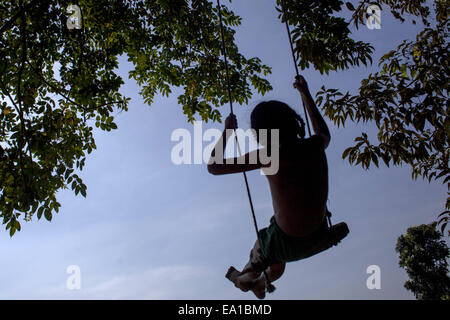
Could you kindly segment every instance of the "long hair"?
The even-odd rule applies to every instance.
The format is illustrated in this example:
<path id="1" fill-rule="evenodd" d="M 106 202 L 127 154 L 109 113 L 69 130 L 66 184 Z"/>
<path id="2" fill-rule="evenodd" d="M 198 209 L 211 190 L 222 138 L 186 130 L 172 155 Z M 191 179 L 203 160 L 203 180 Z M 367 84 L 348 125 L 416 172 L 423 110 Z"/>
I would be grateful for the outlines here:
<path id="1" fill-rule="evenodd" d="M 288 143 L 293 142 L 299 139 L 304 139 L 305 135 L 305 124 L 302 118 L 293 109 L 283 102 L 273 100 L 260 103 L 255 107 L 251 114 L 251 125 L 252 129 L 256 130 L 258 142 L 258 131 L 260 129 L 278 129 L 279 131 L 280 143 Z"/>

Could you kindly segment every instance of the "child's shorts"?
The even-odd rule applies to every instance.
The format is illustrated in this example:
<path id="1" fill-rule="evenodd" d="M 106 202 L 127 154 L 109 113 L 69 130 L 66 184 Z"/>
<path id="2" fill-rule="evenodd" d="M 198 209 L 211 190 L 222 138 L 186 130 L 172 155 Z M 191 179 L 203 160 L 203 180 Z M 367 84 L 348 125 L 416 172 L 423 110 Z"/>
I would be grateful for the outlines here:
<path id="1" fill-rule="evenodd" d="M 268 265 L 284 262 L 290 262 L 304 259 L 310 248 L 316 244 L 318 238 L 323 231 L 328 229 L 326 218 L 318 230 L 307 236 L 303 237 L 293 237 L 283 232 L 276 222 L 275 217 L 272 216 L 269 227 L 259 230 L 259 241 L 261 253 L 264 257 L 258 260 L 263 260 L 267 267 Z"/>

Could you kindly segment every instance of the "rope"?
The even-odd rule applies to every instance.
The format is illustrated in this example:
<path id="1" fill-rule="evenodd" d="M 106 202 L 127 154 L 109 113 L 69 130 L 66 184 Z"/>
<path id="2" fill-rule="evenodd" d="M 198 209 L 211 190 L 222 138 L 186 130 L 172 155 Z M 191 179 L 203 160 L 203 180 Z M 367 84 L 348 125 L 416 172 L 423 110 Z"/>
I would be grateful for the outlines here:
<path id="1" fill-rule="evenodd" d="M 285 24 L 288 36 L 293 60 L 296 72 L 297 77 L 300 76 L 299 69 L 298 70 L 297 60 L 295 56 L 295 53 L 293 45 L 292 37 L 289 24 L 287 17 L 287 13 L 284 0 L 281 0 L 281 8 L 282 6 L 283 15 L 285 19 Z M 311 130 L 309 121 L 309 117 L 302 96 L 302 99 L 303 109 L 307 125 L 308 132 L 310 137 L 311 137 Z"/>
<path id="2" fill-rule="evenodd" d="M 230 108 L 230 114 L 234 116 L 233 107 L 231 89 L 230 77 L 228 65 L 228 61 L 226 48 L 222 16 L 220 0 L 217 0 L 218 12 L 219 19 L 220 23 L 220 27 L 222 47 L 222 51 L 224 58 L 225 69 L 226 73 L 227 87 L 227 91 L 229 100 Z M 253 220 L 254 227 L 258 241 L 261 247 L 261 243 L 258 231 L 259 230 L 256 217 L 252 199 L 248 181 L 247 176 L 245 171 L 242 171 L 244 179 L 249 202 Z M 263 271 L 266 280 L 267 286 L 267 291 L 272 292 L 276 289 L 271 283 L 266 271 Z M 239 155 L 242 156 L 242 153 L 237 136 L 235 130 L 235 138 Z"/>

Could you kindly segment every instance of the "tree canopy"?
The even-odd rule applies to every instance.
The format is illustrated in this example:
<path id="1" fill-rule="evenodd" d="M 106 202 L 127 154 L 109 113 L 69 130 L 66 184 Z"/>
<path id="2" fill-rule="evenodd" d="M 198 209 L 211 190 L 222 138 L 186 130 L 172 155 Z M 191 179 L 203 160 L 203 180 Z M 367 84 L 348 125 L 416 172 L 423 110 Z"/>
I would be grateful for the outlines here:
<path id="1" fill-rule="evenodd" d="M 86 156 L 96 148 L 93 132 L 94 126 L 107 131 L 116 129 L 114 114 L 128 109 L 129 99 L 118 92 L 124 80 L 117 73 L 118 57 L 124 55 L 135 65 L 129 75 L 142 87 L 141 94 L 147 104 L 151 104 L 156 94 L 169 95 L 173 86 L 185 89 L 178 100 L 189 122 L 198 117 L 204 120 L 220 120 L 219 107 L 228 101 L 224 84 L 224 66 L 220 56 L 217 10 L 213 4 L 204 0 L 173 0 L 131 1 L 83 0 L 75 2 L 81 9 L 82 29 L 68 29 L 66 23 L 70 15 L 66 10 L 75 1 L 25 0 L 10 0 L 0 4 L 0 73 L 0 186 L 0 215 L 12 235 L 20 228 L 19 215 L 28 220 L 34 215 L 52 220 L 52 213 L 59 211 L 60 205 L 55 195 L 58 190 L 69 188 L 86 197 L 87 188 L 77 173 L 85 164 Z M 252 94 L 252 88 L 263 94 L 272 88 L 263 77 L 272 71 L 257 58 L 246 58 L 235 45 L 233 27 L 238 27 L 242 19 L 223 6 L 223 15 L 232 82 L 232 99 L 239 104 L 247 103 Z"/>
<path id="2" fill-rule="evenodd" d="M 436 223 L 429 225 L 424 225 L 408 228 L 406 234 L 399 237 L 396 246 L 396 250 L 399 254 L 399 266 L 405 269 L 410 279 L 404 283 L 405 288 L 413 293 L 417 299 L 424 300 L 429 300 L 450 299 L 450 278 L 448 275 L 448 264 L 447 260 L 450 255 L 449 249 L 442 238 L 442 234 L 436 230 Z"/>
<path id="3" fill-rule="evenodd" d="M 0 5 L 0 173 L 0 216 L 12 236 L 20 227 L 19 216 L 29 221 L 35 215 L 51 220 L 61 206 L 55 197 L 58 190 L 69 188 L 86 197 L 87 188 L 77 173 L 83 169 L 87 157 L 96 147 L 93 131 L 94 126 L 106 131 L 117 129 L 114 119 L 115 113 L 128 110 L 130 99 L 118 93 L 124 80 L 116 73 L 120 56 L 126 56 L 134 67 L 128 75 L 140 84 L 142 97 L 150 106 L 156 94 L 171 95 L 173 86 L 184 89 L 178 101 L 188 121 L 197 119 L 221 121 L 219 107 L 228 102 L 219 34 L 217 10 L 214 3 L 206 0 L 78 0 L 5 0 Z M 382 161 L 387 165 L 410 164 L 414 178 L 439 179 L 449 184 L 448 157 L 449 127 L 448 77 L 448 1 L 435 0 L 431 9 L 426 1 L 384 0 L 376 2 L 383 8 L 388 8 L 401 24 L 408 17 L 421 20 L 424 28 L 414 41 L 406 41 L 382 58 L 379 71 L 362 80 L 359 92 L 354 95 L 323 87 L 317 97 L 317 102 L 332 121 L 343 127 L 348 121 L 375 123 L 379 131 L 375 142 L 365 133 L 355 139 L 356 144 L 345 151 L 343 157 L 365 169 Z M 336 0 L 284 0 L 285 11 L 281 10 L 281 0 L 274 1 L 281 19 L 293 25 L 294 47 L 300 69 L 312 68 L 326 74 L 372 63 L 373 45 L 352 39 L 351 25 L 358 27 L 365 23 L 367 0 L 347 2 Z M 263 95 L 273 88 L 265 78 L 272 70 L 257 57 L 245 57 L 236 45 L 234 35 L 242 19 L 223 5 L 224 29 L 230 63 L 232 98 L 237 104 L 247 104 L 254 90 Z M 73 3 L 81 8 L 81 29 L 68 30 L 66 23 L 70 15 L 66 9 Z M 450 202 L 447 197 L 446 209 L 441 219 L 443 229 L 448 221 Z M 341 16 L 346 9 L 353 18 L 349 22 Z"/>

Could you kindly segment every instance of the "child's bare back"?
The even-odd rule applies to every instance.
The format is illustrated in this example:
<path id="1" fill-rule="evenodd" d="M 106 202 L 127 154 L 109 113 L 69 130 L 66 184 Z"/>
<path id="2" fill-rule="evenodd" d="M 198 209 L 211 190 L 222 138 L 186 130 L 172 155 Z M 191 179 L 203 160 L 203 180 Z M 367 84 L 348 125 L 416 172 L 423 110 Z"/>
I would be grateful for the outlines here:
<path id="1" fill-rule="evenodd" d="M 280 152 L 280 163 L 278 173 L 274 175 L 267 176 L 269 182 L 272 198 L 275 218 L 278 225 L 286 234 L 293 236 L 305 236 L 316 230 L 322 223 L 324 219 L 326 211 L 326 203 L 328 195 L 328 167 L 323 142 L 319 136 L 315 136 L 300 141 L 283 149 L 281 145 Z"/>

